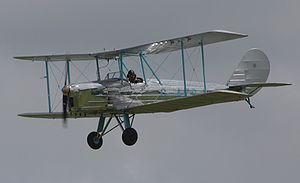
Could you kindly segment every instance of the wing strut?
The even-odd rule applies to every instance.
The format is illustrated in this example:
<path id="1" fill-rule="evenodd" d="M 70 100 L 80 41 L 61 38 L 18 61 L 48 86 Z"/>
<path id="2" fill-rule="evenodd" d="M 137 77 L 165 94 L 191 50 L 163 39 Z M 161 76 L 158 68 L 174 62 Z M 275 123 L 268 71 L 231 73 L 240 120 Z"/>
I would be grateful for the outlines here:
<path id="1" fill-rule="evenodd" d="M 143 78 L 146 85 L 147 85 L 147 82 L 145 73 L 143 61 L 141 52 L 139 55 L 140 59 L 141 67 L 143 75 Z"/>
<path id="2" fill-rule="evenodd" d="M 120 76 L 119 76 L 122 82 L 123 82 L 124 76 L 126 79 L 126 74 L 124 72 L 123 66 L 127 71 L 127 72 L 129 71 L 125 64 L 123 58 L 124 60 L 124 55 L 125 54 L 121 53 L 120 52 L 118 60 L 118 64 Z"/>
<path id="3" fill-rule="evenodd" d="M 125 68 L 127 72 L 129 71 L 127 67 L 124 62 L 124 60 L 122 63 L 124 68 Z M 125 77 L 127 76 L 125 75 L 127 74 L 123 73 Z"/>
<path id="4" fill-rule="evenodd" d="M 139 54 L 141 61 L 142 63 L 144 61 L 152 73 L 159 83 L 161 86 L 162 84 L 160 80 L 156 74 L 150 66 L 146 60 L 144 55 L 143 54 Z"/>
<path id="5" fill-rule="evenodd" d="M 207 92 L 206 85 L 205 68 L 204 59 L 204 50 L 203 46 L 204 48 L 203 44 L 203 40 L 200 44 L 202 57 L 202 72 L 203 76 L 204 88 L 204 93 L 206 93 Z"/>
<path id="6" fill-rule="evenodd" d="M 68 79 L 68 84 L 69 86 L 71 82 L 70 69 L 70 60 L 68 60 L 66 61 L 67 65 L 67 69 Z"/>
<path id="7" fill-rule="evenodd" d="M 48 59 L 46 59 L 45 62 L 46 76 L 47 84 L 47 88 L 48 102 L 48 110 L 50 114 L 52 111 L 51 106 L 51 102 L 50 87 L 49 77 L 48 66 Z"/>
<path id="8" fill-rule="evenodd" d="M 97 72 L 97 80 L 100 81 L 101 80 L 100 73 L 99 64 L 99 60 L 98 56 L 94 57 L 96 58 L 96 62 Z"/>
<path id="9" fill-rule="evenodd" d="M 121 52 L 118 59 L 119 69 L 121 82 L 123 83 L 123 53 Z"/>
<path id="10" fill-rule="evenodd" d="M 186 97 L 187 96 L 186 81 L 185 71 L 184 56 L 184 45 L 183 40 L 180 41 L 181 45 L 181 48 L 182 62 L 183 78 L 184 82 L 184 96 Z"/>

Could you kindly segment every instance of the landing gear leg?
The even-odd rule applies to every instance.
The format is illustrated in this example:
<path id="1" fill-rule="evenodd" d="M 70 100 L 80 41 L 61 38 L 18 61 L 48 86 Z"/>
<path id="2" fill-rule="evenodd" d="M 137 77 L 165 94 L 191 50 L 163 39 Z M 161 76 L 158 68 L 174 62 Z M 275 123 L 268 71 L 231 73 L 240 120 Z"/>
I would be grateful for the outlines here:
<path id="1" fill-rule="evenodd" d="M 99 120 L 98 127 L 96 132 L 94 131 L 89 134 L 87 138 L 87 142 L 90 147 L 95 150 L 99 149 L 102 145 L 103 143 L 103 139 L 102 137 L 106 130 L 112 119 L 112 117 L 110 117 L 108 121 L 105 123 L 105 117 L 101 116 Z M 104 127 L 104 123 L 105 125 Z"/>
<path id="2" fill-rule="evenodd" d="M 122 140 L 125 145 L 130 146 L 134 145 L 137 141 L 138 137 L 138 135 L 137 131 L 133 128 L 132 129 L 132 124 L 134 119 L 134 115 L 130 116 L 130 118 L 128 114 L 124 114 L 124 121 L 123 119 L 125 130 L 122 125 L 122 121 L 117 117 L 116 118 L 119 124 L 123 130 L 122 136 Z M 130 124 L 130 120 L 131 118 L 131 122 Z"/>

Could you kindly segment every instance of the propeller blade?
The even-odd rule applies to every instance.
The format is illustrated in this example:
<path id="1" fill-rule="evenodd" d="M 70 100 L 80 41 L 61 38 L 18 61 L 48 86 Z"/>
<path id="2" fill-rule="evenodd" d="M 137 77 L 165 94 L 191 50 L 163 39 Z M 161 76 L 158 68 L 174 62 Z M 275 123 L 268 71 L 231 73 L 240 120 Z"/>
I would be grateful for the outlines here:
<path id="1" fill-rule="evenodd" d="M 63 125 L 66 126 L 67 122 L 67 110 L 68 100 L 68 96 L 67 95 L 63 95 Z"/>
<path id="2" fill-rule="evenodd" d="M 68 77 L 67 79 L 68 73 L 67 64 L 66 62 L 66 66 L 65 77 L 64 86 L 62 90 L 63 94 L 62 102 L 63 106 L 62 105 L 63 113 L 63 127 L 67 127 L 67 118 L 68 113 L 67 109 L 69 100 L 69 95 L 70 89 L 68 85 L 67 86 L 67 81 Z"/>

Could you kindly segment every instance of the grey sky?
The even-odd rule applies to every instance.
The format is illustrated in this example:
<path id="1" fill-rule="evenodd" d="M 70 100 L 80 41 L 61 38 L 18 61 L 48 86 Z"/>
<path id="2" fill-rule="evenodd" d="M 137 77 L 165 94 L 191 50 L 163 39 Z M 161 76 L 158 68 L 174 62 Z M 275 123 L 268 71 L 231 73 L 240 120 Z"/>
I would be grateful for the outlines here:
<path id="1" fill-rule="evenodd" d="M 2 119 L 0 125 L 0 182 L 59 182 L 162 182 L 201 182 L 212 183 L 219 182 L 232 183 L 249 182 L 280 183 L 285 182 L 292 183 L 300 181 L 300 120 L 299 74 L 300 64 L 299 60 L 300 2 L 295 0 L 280 1 L 276 0 L 262 0 L 242 1 L 238 0 L 176 1 L 172 0 L 160 1 L 156 0 L 148 1 L 133 0 L 113 1 L 102 1 L 54 0 L 50 1 L 32 0 L 17 1 L 13 0 L 1 0 L 0 5 L 0 57 L 1 109 Z M 11 57 L 19 55 L 90 52 L 125 47 L 152 41 L 205 31 L 213 29 L 224 29 L 248 34 L 249 38 L 208 46 L 206 48 L 208 82 L 225 83 L 245 52 L 252 47 L 257 47 L 265 51 L 271 61 L 271 71 L 268 82 L 291 82 L 293 86 L 262 90 L 252 100 L 256 108 L 252 110 L 243 102 L 211 106 L 167 114 L 142 115 L 136 116 L 135 127 L 139 133 L 138 143 L 132 147 L 126 147 L 122 143 L 119 129 L 104 137 L 103 149 L 94 152 L 86 145 L 86 135 L 96 129 L 98 119 L 78 120 L 69 120 L 68 130 L 62 128 L 61 121 L 17 118 L 16 113 L 47 110 L 45 82 L 39 78 L 44 75 L 44 64 L 16 61 Z"/>

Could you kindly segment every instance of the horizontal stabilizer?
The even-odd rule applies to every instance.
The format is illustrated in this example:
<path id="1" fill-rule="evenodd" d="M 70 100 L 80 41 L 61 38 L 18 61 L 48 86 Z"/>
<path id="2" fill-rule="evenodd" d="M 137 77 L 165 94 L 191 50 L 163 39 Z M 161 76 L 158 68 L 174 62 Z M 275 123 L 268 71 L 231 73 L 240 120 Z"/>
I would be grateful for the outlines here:
<path id="1" fill-rule="evenodd" d="M 156 103 L 139 106 L 138 106 L 128 109 L 129 113 L 135 113 L 133 114 L 144 113 L 169 112 L 173 112 L 174 111 L 187 109 L 214 104 L 243 100 L 249 97 L 250 96 L 244 93 L 243 93 L 225 90 L 221 90 L 217 91 L 211 92 L 204 94 L 198 95 L 181 98 L 174 99 L 166 101 L 158 102 Z"/>
<path id="2" fill-rule="evenodd" d="M 253 95 L 259 90 L 262 88 L 267 87 L 274 87 L 285 86 L 292 85 L 289 83 L 252 83 L 248 84 L 244 84 L 232 86 L 229 86 L 229 90 L 233 91 L 242 92 L 248 93 L 248 94 L 252 96 Z"/>
<path id="3" fill-rule="evenodd" d="M 289 83 L 252 83 L 250 84 L 239 85 L 231 86 L 228 88 L 241 87 L 276 87 L 283 86 L 292 85 Z"/>

